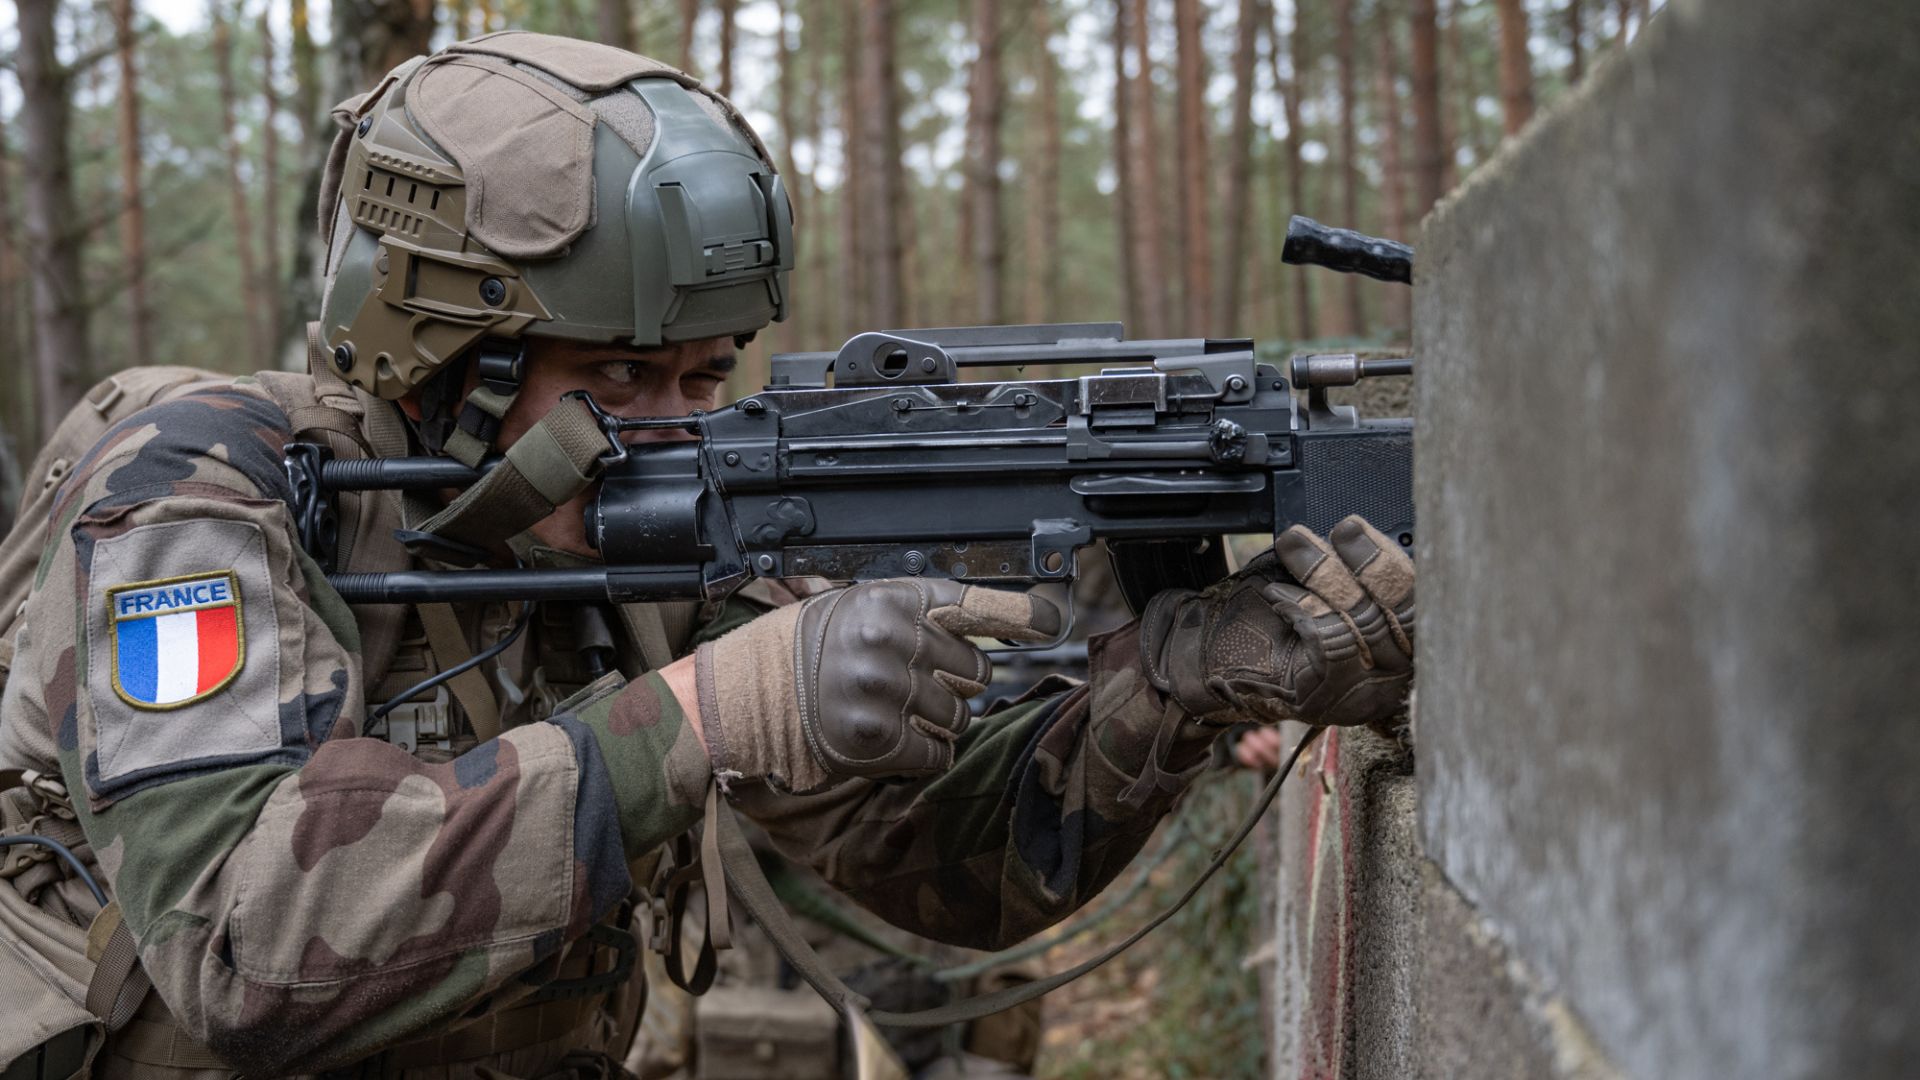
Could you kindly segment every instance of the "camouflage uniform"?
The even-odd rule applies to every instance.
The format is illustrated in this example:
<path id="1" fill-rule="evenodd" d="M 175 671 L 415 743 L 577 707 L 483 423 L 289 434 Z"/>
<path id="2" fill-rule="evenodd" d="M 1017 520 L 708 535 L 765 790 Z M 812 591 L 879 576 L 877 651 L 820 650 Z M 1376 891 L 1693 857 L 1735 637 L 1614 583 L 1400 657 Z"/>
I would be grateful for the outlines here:
<path id="1" fill-rule="evenodd" d="M 615 913 L 636 887 L 636 865 L 697 821 L 710 766 L 674 697 L 657 674 L 611 675 L 547 716 L 510 716 L 508 729 L 455 755 L 415 753 L 361 734 L 390 653 L 363 650 L 363 625 L 384 616 L 344 605 L 297 543 L 279 456 L 294 433 L 286 413 L 258 381 L 201 387 L 119 423 L 73 470 L 54 505 L 52 533 L 28 603 L 0 724 L 0 765 L 58 772 L 160 997 L 185 1030 L 236 1069 L 261 1076 L 343 1066 L 400 1043 L 483 1022 L 560 975 L 571 945 Z M 744 786 L 735 800 L 787 853 L 890 922 L 934 939 L 979 948 L 1003 947 L 1057 921 L 1100 890 L 1131 859 L 1204 759 L 1217 728 L 1192 723 L 1139 675 L 1137 631 L 1130 626 L 1094 641 L 1087 685 L 1049 684 L 969 727 L 950 771 L 915 783 L 851 782 L 807 799 Z M 230 580 L 240 639 L 231 677 L 206 695 L 156 709 L 118 678 L 125 663 L 110 601 L 128 586 Z M 564 1052 L 609 1024 L 585 1024 L 491 1066 L 529 1077 L 561 1069 Z M 503 655 L 497 685 L 526 686 L 538 643 Z M 477 648 L 501 632 L 501 621 L 460 611 Z M 706 613 L 709 634 L 748 615 L 737 607 Z M 392 406 L 361 394 L 370 417 Z"/>
<path id="2" fill-rule="evenodd" d="M 20 617 L 0 717 L 0 768 L 60 777 L 76 820 L 58 829 L 97 861 L 119 922 L 70 881 L 40 890 L 59 925 L 41 927 L 97 973 L 136 954 L 156 993 L 128 1020 L 88 1001 L 78 1024 L 44 1034 L 113 1029 L 98 1067 L 104 1075 L 227 1071 L 263 1076 L 352 1066 L 361 1073 L 605 1075 L 620 1068 L 640 988 L 609 979 L 607 957 L 633 951 L 623 909 L 651 881 L 658 850 L 697 823 L 714 767 L 658 669 L 757 612 L 740 600 L 691 614 L 683 607 L 606 610 L 597 640 L 551 607 L 489 664 L 376 721 L 370 705 L 399 695 L 502 639 L 514 614 L 501 604 L 348 607 L 300 543 L 282 449 L 298 437 L 342 453 L 443 454 L 470 466 L 503 451 L 505 460 L 445 508 L 373 491 L 344 500 L 346 570 L 396 570 L 415 564 L 400 526 L 487 551 L 516 536 L 520 556 L 536 566 L 562 557 L 527 547 L 526 532 L 590 482 L 578 453 L 608 452 L 579 401 L 543 404 L 542 420 L 504 446 L 529 359 L 523 336 L 638 352 L 735 339 L 786 316 L 793 220 L 781 183 L 760 141 L 730 104 L 670 67 L 604 46 L 513 31 L 449 45 L 335 110 L 341 124 L 322 184 L 326 296 L 312 336 L 312 380 L 284 373 L 190 383 L 113 426 L 71 469 L 43 520 L 47 539 Z M 1221 722 L 1258 715 L 1364 722 L 1402 698 L 1411 671 L 1412 569 L 1385 538 L 1295 538 L 1295 560 L 1201 594 L 1162 592 L 1142 620 L 1092 640 L 1084 685 L 1054 681 L 973 722 L 953 745 L 952 766 L 921 780 L 851 780 L 811 797 L 737 781 L 733 803 L 834 887 L 899 927 L 958 946 L 999 948 L 1057 921 L 1098 892 L 1134 855 L 1206 757 Z M 781 749 L 800 691 L 702 709 L 708 737 L 725 750 Z M 704 648 L 699 692 L 756 687 L 758 634 L 835 608 L 824 602 Z M 0 975 L 37 957 L 0 890 Z M 948 745 L 903 709 L 893 719 L 926 753 L 915 775 L 946 765 Z M 41 1028 L 0 1015 L 0 1046 L 49 1046 Z M 79 1001 L 57 963 L 28 963 L 63 1006 Z M 20 785 L 0 778 L 0 830 L 18 831 Z M 837 599 L 898 598 L 934 586 L 858 585 Z M 0 585 L 17 579 L 17 537 L 0 559 Z M 819 664 L 863 693 L 878 680 Z"/>

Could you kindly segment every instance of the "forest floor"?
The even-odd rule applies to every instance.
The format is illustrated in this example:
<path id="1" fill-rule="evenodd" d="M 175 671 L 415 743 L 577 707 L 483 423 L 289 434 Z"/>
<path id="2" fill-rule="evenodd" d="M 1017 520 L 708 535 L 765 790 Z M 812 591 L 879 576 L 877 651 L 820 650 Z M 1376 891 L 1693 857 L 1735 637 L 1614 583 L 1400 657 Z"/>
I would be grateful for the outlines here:
<path id="1" fill-rule="evenodd" d="M 1045 998 L 1044 1040 L 1036 1074 L 1039 1080 L 1157 1080 L 1161 1078 L 1255 1079 L 1266 1074 L 1267 1056 L 1262 1027 L 1258 972 L 1243 963 L 1263 939 L 1254 844 L 1262 837 L 1257 833 L 1190 905 L 1125 955 Z M 1207 864 L 1216 845 L 1224 841 L 1250 807 L 1256 789 L 1252 775 L 1235 771 L 1209 773 L 1144 849 L 1141 858 L 1077 919 L 1097 917 L 1110 898 L 1138 888 L 1119 909 L 1093 929 L 1047 954 L 1046 971 L 1060 970 L 1087 959 L 1128 935 L 1177 896 Z M 1150 865 L 1170 842 L 1164 861 Z"/>

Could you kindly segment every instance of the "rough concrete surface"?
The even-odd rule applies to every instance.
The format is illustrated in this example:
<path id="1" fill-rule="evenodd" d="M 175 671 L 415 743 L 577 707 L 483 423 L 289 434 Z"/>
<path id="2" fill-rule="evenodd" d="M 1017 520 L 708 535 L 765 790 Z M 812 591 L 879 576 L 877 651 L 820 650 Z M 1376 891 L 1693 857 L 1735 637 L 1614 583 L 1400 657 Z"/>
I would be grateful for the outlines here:
<path id="1" fill-rule="evenodd" d="M 1619 1075 L 1562 1000 L 1548 996 L 1430 861 L 1423 861 L 1412 868 L 1418 879 L 1419 920 L 1414 1071 L 1408 1074 L 1434 1080 L 1615 1080 Z"/>
<path id="2" fill-rule="evenodd" d="M 1409 1077 L 1550 1080 L 1613 1080 L 1617 1075 L 1564 1004 L 1546 995 L 1421 852 L 1416 832 L 1414 762 L 1403 742 L 1365 730 L 1339 730 L 1322 736 L 1283 791 L 1276 852 L 1281 903 L 1273 973 L 1275 996 L 1273 1076 L 1306 1080 L 1404 1080 Z M 1289 739 L 1305 730 L 1289 724 Z"/>
<path id="3" fill-rule="evenodd" d="M 1672 0 L 1627 53 L 1531 130 L 1427 220 L 1416 267 L 1417 438 L 1420 587 L 1419 821 L 1425 849 L 1522 965 L 1558 996 L 1625 1073 L 1650 1077 L 1868 1077 L 1910 1074 L 1919 1062 L 1920 731 L 1914 672 L 1920 669 L 1920 435 L 1920 135 L 1920 5 L 1910 0 Z"/>

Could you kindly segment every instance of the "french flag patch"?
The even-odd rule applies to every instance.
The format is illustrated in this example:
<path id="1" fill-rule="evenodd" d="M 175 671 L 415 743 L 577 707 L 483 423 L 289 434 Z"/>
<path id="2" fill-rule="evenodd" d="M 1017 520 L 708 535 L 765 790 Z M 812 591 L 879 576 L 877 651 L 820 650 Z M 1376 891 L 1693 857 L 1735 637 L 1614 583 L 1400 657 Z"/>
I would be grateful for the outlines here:
<path id="1" fill-rule="evenodd" d="M 119 697 L 135 707 L 152 710 L 174 709 L 202 700 L 226 686 L 241 670 L 245 655 L 237 576 L 230 570 L 115 586 L 107 591 L 113 646 L 113 686 Z"/>

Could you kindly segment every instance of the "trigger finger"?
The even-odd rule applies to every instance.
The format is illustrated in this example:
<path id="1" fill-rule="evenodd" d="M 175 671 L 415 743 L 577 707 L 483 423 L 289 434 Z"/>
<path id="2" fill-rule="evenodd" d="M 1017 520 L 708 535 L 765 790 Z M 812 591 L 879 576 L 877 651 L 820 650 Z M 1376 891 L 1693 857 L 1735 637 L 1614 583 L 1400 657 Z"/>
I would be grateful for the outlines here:
<path id="1" fill-rule="evenodd" d="M 1051 602 L 1036 594 L 992 589 L 969 585 L 964 587 L 956 603 L 932 606 L 927 619 L 958 637 L 985 636 L 1030 643 L 1047 641 L 1059 632 L 1062 622 L 1061 612 Z"/>

